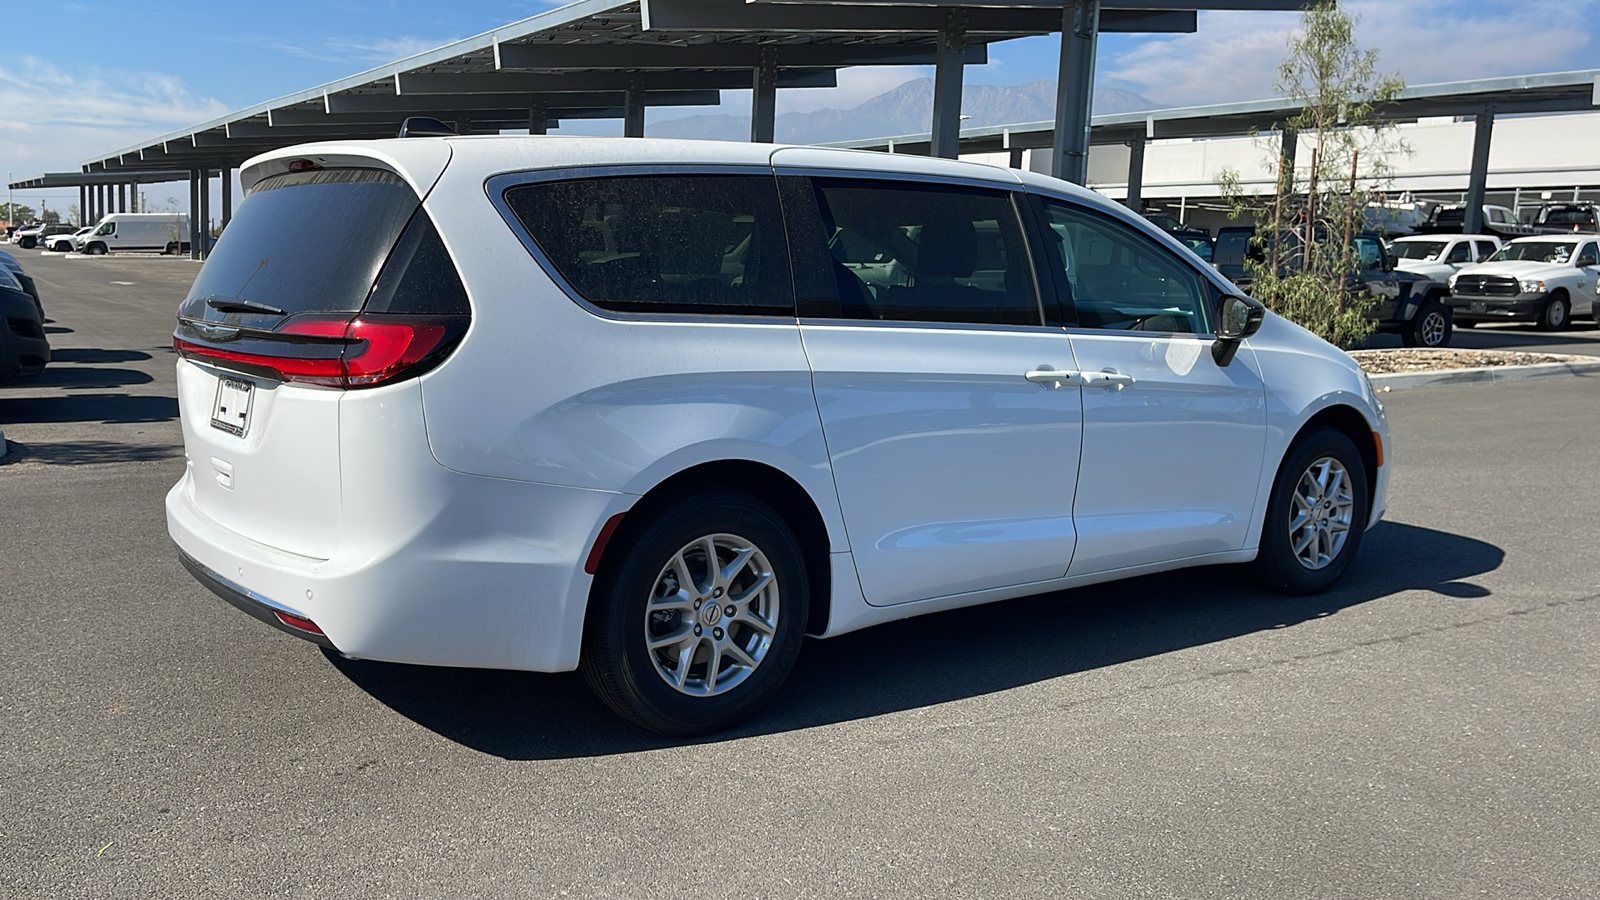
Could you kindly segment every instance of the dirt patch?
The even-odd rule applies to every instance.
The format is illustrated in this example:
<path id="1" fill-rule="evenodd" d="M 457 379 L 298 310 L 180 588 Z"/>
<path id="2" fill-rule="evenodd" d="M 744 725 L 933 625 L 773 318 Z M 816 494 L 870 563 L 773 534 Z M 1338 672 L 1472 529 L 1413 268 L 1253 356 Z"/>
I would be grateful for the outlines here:
<path id="1" fill-rule="evenodd" d="M 1595 357 L 1510 351 L 1455 349 L 1376 349 L 1351 351 L 1351 355 L 1369 375 L 1391 374 L 1459 369 L 1594 361 Z"/>

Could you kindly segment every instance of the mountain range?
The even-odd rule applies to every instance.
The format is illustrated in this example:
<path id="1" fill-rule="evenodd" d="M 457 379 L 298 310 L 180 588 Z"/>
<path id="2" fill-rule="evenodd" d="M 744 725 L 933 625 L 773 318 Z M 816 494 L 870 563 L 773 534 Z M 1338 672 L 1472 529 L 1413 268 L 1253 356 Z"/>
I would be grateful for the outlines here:
<path id="1" fill-rule="evenodd" d="M 933 79 L 919 77 L 849 109 L 827 109 L 782 114 L 775 119 L 775 140 L 784 143 L 818 143 L 875 138 L 928 132 L 932 123 Z M 1045 80 L 1014 86 L 965 84 L 962 98 L 963 128 L 1043 121 L 1055 118 L 1056 82 Z M 749 118 L 743 115 L 704 114 L 650 123 L 650 136 L 741 141 L 749 139 Z M 1139 111 L 1156 108 L 1156 104 L 1137 93 L 1115 89 L 1096 89 L 1092 109 L 1097 114 Z"/>

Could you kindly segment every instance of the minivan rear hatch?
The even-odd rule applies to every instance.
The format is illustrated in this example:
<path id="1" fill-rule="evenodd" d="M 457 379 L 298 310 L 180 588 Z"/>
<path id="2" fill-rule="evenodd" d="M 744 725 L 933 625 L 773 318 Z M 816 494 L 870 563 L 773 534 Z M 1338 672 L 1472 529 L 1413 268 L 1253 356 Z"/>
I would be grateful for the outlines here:
<path id="1" fill-rule="evenodd" d="M 342 534 L 339 408 L 347 393 L 418 374 L 448 351 L 467 326 L 465 294 L 415 190 L 393 172 L 369 168 L 308 167 L 263 178 L 244 201 L 180 307 L 173 346 L 189 364 L 179 365 L 180 405 L 196 508 L 218 524 L 261 544 L 319 560 L 333 556 Z M 424 269 L 436 276 L 442 262 L 449 283 L 442 291 L 418 290 L 415 275 Z"/>

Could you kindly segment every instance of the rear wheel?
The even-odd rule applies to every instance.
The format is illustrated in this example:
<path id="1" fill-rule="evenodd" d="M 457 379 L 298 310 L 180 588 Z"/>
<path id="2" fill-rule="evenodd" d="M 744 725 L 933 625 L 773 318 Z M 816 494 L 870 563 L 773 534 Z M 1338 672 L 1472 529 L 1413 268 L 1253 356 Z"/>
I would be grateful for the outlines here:
<path id="1" fill-rule="evenodd" d="M 90 255 L 103 255 L 107 253 L 107 247 L 103 243 L 97 242 L 86 245 L 84 252 Z"/>
<path id="2" fill-rule="evenodd" d="M 792 668 L 805 634 L 809 586 L 800 546 L 785 522 L 766 504 L 740 491 L 714 490 L 684 498 L 636 522 L 624 521 L 625 532 L 615 535 L 593 585 L 580 669 L 592 690 L 616 712 L 646 729 L 677 736 L 702 734 L 726 728 L 752 715 L 777 692 Z"/>
<path id="3" fill-rule="evenodd" d="M 1569 302 L 1565 294 L 1557 293 L 1546 304 L 1538 322 L 1539 329 L 1545 331 L 1554 331 L 1562 329 L 1568 325 L 1570 310 Z"/>
<path id="4" fill-rule="evenodd" d="M 163 250 L 163 255 L 178 255 L 180 251 L 180 246 L 178 242 L 169 242 Z"/>
<path id="5" fill-rule="evenodd" d="M 1275 590 L 1292 595 L 1312 594 L 1328 589 L 1341 577 L 1357 553 L 1367 523 L 1369 500 L 1366 471 L 1359 452 L 1348 437 L 1336 430 L 1325 428 L 1305 434 L 1289 453 L 1279 471 L 1267 509 L 1256 566 L 1264 581 Z"/>

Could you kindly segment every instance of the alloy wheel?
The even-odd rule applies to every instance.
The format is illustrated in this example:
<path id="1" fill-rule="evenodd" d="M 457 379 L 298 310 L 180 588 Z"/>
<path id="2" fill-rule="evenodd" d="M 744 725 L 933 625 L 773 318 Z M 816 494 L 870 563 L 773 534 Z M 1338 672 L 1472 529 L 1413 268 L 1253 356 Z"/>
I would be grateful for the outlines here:
<path id="1" fill-rule="evenodd" d="M 720 533 L 699 537 L 674 553 L 657 577 L 645 610 L 645 645 L 657 674 L 676 691 L 696 697 L 715 696 L 734 689 L 749 678 L 771 651 L 780 613 L 779 587 L 769 559 L 754 543 L 734 534 Z"/>
<path id="2" fill-rule="evenodd" d="M 1320 570 L 1333 562 L 1344 548 L 1353 524 L 1355 502 L 1351 478 L 1342 463 L 1331 457 L 1323 457 L 1314 461 L 1300 477 L 1293 494 L 1293 505 L 1288 526 L 1291 549 L 1301 565 L 1310 570 Z"/>
<path id="3" fill-rule="evenodd" d="M 1436 309 L 1427 313 L 1420 324 L 1419 333 L 1421 345 L 1425 347 L 1436 347 L 1441 346 L 1447 333 L 1447 326 L 1444 314 Z"/>

